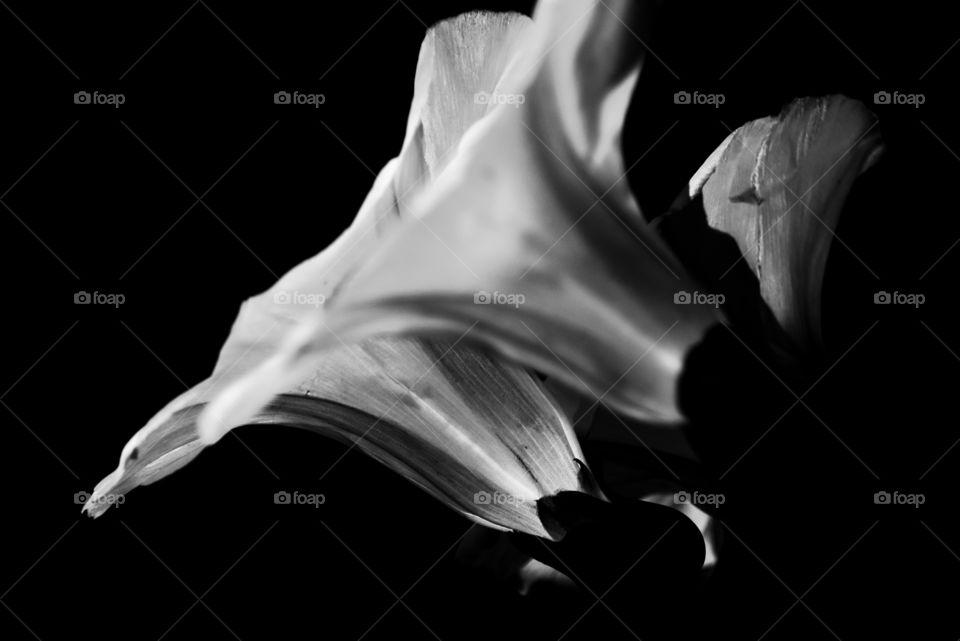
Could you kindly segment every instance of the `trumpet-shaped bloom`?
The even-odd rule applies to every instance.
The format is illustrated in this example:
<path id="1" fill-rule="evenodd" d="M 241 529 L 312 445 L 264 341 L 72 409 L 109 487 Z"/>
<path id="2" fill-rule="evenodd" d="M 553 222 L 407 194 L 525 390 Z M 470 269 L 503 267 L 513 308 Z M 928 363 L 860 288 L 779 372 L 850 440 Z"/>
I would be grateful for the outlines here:
<path id="1" fill-rule="evenodd" d="M 483 343 L 501 355 L 547 374 L 633 417 L 669 423 L 682 420 L 676 402 L 676 387 L 685 354 L 720 317 L 712 306 L 674 304 L 677 292 L 697 290 L 694 282 L 643 219 L 627 184 L 619 143 L 624 117 L 642 63 L 642 48 L 628 25 L 641 22 L 648 3 L 553 0 L 538 3 L 532 26 L 485 102 L 490 108 L 464 133 L 447 168 L 411 201 L 412 219 L 404 221 L 342 284 L 328 302 L 291 331 L 280 350 L 253 373 L 230 385 L 205 411 L 199 423 L 204 440 L 214 441 L 232 426 L 247 421 L 276 394 L 311 371 L 330 349 L 378 335 L 438 335 L 455 338 L 470 330 L 466 340 Z"/>
<path id="2" fill-rule="evenodd" d="M 536 499 L 563 490 L 592 490 L 582 453 L 568 421 L 535 375 L 471 347 L 461 338 L 379 336 L 348 344 L 339 343 L 314 360 L 309 371 L 280 390 L 283 394 L 248 419 L 251 423 L 296 425 L 351 442 L 442 501 L 487 526 L 555 537 L 559 532 L 547 532 L 536 513 Z M 467 14 L 431 29 L 421 49 L 407 134 L 400 155 L 383 168 L 352 226 L 322 253 L 296 267 L 268 291 L 244 303 L 211 377 L 171 402 L 131 439 L 123 450 L 119 467 L 99 484 L 84 509 L 96 517 L 112 503 L 105 498 L 157 480 L 192 460 L 210 440 L 200 440 L 195 421 L 209 400 L 258 367 L 278 349 L 281 339 L 335 296 L 351 274 L 362 266 L 409 213 L 405 206 L 409 196 L 434 180 L 465 131 L 490 108 L 473 98 L 481 92 L 492 92 L 530 23 L 518 14 Z"/>

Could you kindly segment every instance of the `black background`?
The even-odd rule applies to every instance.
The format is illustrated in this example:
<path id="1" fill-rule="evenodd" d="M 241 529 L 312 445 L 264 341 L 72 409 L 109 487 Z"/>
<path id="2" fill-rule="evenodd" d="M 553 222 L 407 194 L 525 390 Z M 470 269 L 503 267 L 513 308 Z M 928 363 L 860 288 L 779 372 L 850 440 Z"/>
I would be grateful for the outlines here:
<path id="1" fill-rule="evenodd" d="M 113 470 L 124 442 L 167 401 L 209 373 L 241 300 L 267 288 L 285 271 L 327 245 L 350 222 L 380 167 L 400 149 L 424 26 L 469 9 L 531 11 L 531 2 L 176 3 L 75 3 L 65 7 L 6 0 L 0 10 L 3 122 L 0 128 L 0 232 L 4 279 L 3 423 L 4 553 L 0 573 L 2 638 L 211 638 L 442 638 L 636 638 L 610 611 L 587 596 L 581 601 L 520 600 L 457 567 L 450 552 L 470 525 L 357 452 L 309 434 L 274 428 L 243 428 L 176 475 L 131 494 L 125 504 L 95 522 L 81 517 L 72 497 Z M 788 413 L 713 486 L 728 498 L 719 515 L 729 530 L 715 577 L 677 625 L 677 639 L 708 631 L 729 638 L 956 638 L 960 535 L 953 517 L 958 449 L 955 412 L 960 342 L 952 311 L 960 226 L 953 188 L 960 165 L 955 96 L 960 35 L 946 5 L 800 2 L 670 4 L 661 17 L 628 119 L 624 144 L 630 182 L 648 218 L 664 210 L 731 127 L 777 111 L 793 97 L 841 92 L 872 104 L 874 91 L 922 92 L 923 106 L 873 106 L 888 146 L 883 162 L 859 180 L 841 220 L 828 267 L 823 305 L 830 371 Z M 327 503 L 317 510 L 273 505 L 274 491 L 324 492 Z M 876 290 L 924 293 L 927 301 L 920 309 L 874 306 Z M 320 109 L 273 104 L 273 92 L 298 89 L 327 96 Z M 925 493 L 922 508 L 873 505 L 878 490 Z M 72 104 L 74 91 L 123 92 L 121 108 Z M 722 108 L 673 104 L 677 90 L 725 93 Z M 73 305 L 77 290 L 123 293 L 121 308 Z M 735 429 L 736 419 L 718 417 L 714 430 Z"/>

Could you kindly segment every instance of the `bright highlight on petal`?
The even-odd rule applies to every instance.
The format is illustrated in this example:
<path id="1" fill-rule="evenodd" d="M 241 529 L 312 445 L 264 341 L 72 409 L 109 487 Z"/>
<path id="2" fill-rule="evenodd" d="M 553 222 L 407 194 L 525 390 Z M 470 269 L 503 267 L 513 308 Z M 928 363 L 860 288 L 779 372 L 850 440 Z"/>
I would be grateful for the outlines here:
<path id="1" fill-rule="evenodd" d="M 503 99 L 465 133 L 448 168 L 413 200 L 414 220 L 405 220 L 338 290 L 326 306 L 310 315 L 265 368 L 237 382 L 233 390 L 217 398 L 200 419 L 201 432 L 215 431 L 218 425 L 242 423 L 283 388 L 304 377 L 330 348 L 379 335 L 442 335 L 454 340 L 470 330 L 465 340 L 480 342 L 508 358 L 534 368 L 634 418 L 677 424 L 682 418 L 676 404 L 676 386 L 684 355 L 720 317 L 715 307 L 675 304 L 676 293 L 698 288 L 643 218 L 625 180 L 619 140 L 626 108 L 642 62 L 641 47 L 627 25 L 637 22 L 643 2 L 551 2 L 538 4 L 530 36 L 497 85 Z"/>

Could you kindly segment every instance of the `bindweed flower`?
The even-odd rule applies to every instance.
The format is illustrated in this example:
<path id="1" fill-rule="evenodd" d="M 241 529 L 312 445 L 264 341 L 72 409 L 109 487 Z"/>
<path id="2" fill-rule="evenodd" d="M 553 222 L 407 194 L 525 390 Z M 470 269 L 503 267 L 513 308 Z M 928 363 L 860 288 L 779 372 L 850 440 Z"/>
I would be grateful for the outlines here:
<path id="1" fill-rule="evenodd" d="M 348 441 L 462 513 L 485 525 L 548 537 L 561 534 L 546 531 L 536 512 L 535 500 L 561 490 L 595 491 L 568 419 L 532 373 L 466 345 L 461 339 L 386 336 L 338 346 L 322 354 L 307 374 L 284 389 L 282 395 L 250 419 L 250 423 L 295 425 Z M 468 14 L 432 28 L 421 49 L 407 134 L 401 154 L 383 168 L 352 226 L 325 251 L 295 268 L 270 290 L 244 303 L 211 377 L 174 400 L 131 439 L 123 450 L 119 467 L 98 485 L 84 509 L 96 517 L 110 506 L 98 497 L 121 494 L 167 475 L 189 462 L 211 441 L 200 439 L 195 421 L 205 405 L 233 381 L 249 373 L 276 350 L 284 334 L 335 296 L 347 276 L 375 252 L 391 229 L 407 217 L 407 194 L 430 182 L 443 169 L 448 151 L 456 147 L 464 131 L 488 109 L 474 102 L 474 93 L 492 90 L 530 19 L 516 14 Z"/>
<path id="2" fill-rule="evenodd" d="M 124 493 L 176 471 L 235 428 L 247 424 L 289 424 L 348 441 L 462 514 L 489 527 L 559 540 L 566 535 L 559 521 L 546 523 L 538 509 L 548 497 L 582 491 L 603 500 L 570 423 L 575 411 L 585 417 L 600 403 L 629 431 L 682 424 L 678 387 L 687 355 L 717 324 L 733 318 L 718 305 L 691 304 L 680 295 L 703 290 L 674 243 L 646 222 L 628 185 L 619 143 L 624 119 L 645 56 L 634 30 L 644 30 L 652 3 L 629 0 L 542 0 L 532 19 L 516 14 L 469 13 L 431 27 L 420 51 L 406 133 L 400 153 L 382 169 L 352 224 L 334 243 L 284 276 L 273 288 L 243 304 L 211 377 L 172 401 L 125 445 L 118 468 L 98 485 L 84 510 L 96 517 L 110 505 L 100 498 Z M 796 102 L 779 117 L 749 123 L 729 136 L 691 181 L 688 199 L 702 194 L 709 226 L 731 237 L 750 267 L 755 296 L 800 346 L 818 339 L 820 287 L 831 235 L 851 182 L 877 155 L 870 116 L 860 104 L 840 97 Z M 715 561 L 713 526 L 707 514 L 647 488 L 627 495 L 686 513 L 706 540 L 707 567 Z M 555 575 L 521 555 L 508 555 L 504 567 L 533 575 Z M 680 443 L 675 452 L 687 457 L 688 444 Z"/>
<path id="3" fill-rule="evenodd" d="M 454 339 L 469 329 L 469 340 L 481 342 L 503 356 L 533 368 L 632 417 L 675 424 L 682 420 L 675 393 L 684 355 L 721 316 L 714 307 L 675 304 L 676 293 L 698 288 L 642 216 L 627 183 L 619 142 L 624 118 L 643 60 L 643 51 L 629 25 L 643 24 L 646 2 L 550 1 L 538 3 L 531 26 L 494 89 L 499 96 L 523 96 L 524 100 L 485 105 L 489 109 L 464 134 L 447 169 L 411 200 L 412 219 L 404 222 L 343 282 L 330 300 L 291 332 L 280 351 L 255 372 L 230 385 L 205 411 L 199 423 L 204 440 L 215 441 L 226 429 L 251 419 L 271 398 L 308 374 L 331 348 L 381 334 L 443 335 Z"/>
<path id="4" fill-rule="evenodd" d="M 747 264 L 759 280 L 760 294 L 787 335 L 803 350 L 816 349 L 821 345 L 821 292 L 828 253 L 845 199 L 856 177 L 875 163 L 882 150 L 875 117 L 862 103 L 839 95 L 797 100 L 775 118 L 765 118 L 748 123 L 729 135 L 690 181 L 690 198 L 701 192 L 709 226 L 730 235 L 737 243 Z"/>

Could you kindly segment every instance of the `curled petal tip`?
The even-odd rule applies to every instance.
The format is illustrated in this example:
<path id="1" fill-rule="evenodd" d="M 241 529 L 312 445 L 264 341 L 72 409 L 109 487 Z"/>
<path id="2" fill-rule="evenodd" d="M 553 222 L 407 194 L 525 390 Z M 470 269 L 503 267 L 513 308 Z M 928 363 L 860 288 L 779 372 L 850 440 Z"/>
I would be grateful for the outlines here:
<path id="1" fill-rule="evenodd" d="M 81 513 L 92 519 L 96 519 L 102 516 L 110 506 L 110 503 L 95 501 L 93 496 L 84 505 L 81 511 Z"/>
<path id="2" fill-rule="evenodd" d="M 101 480 L 87 498 L 81 510 L 81 513 L 95 519 L 100 517 L 112 505 L 117 501 L 117 497 L 122 497 L 122 492 L 118 487 L 123 476 L 123 470 L 119 468 Z"/>

